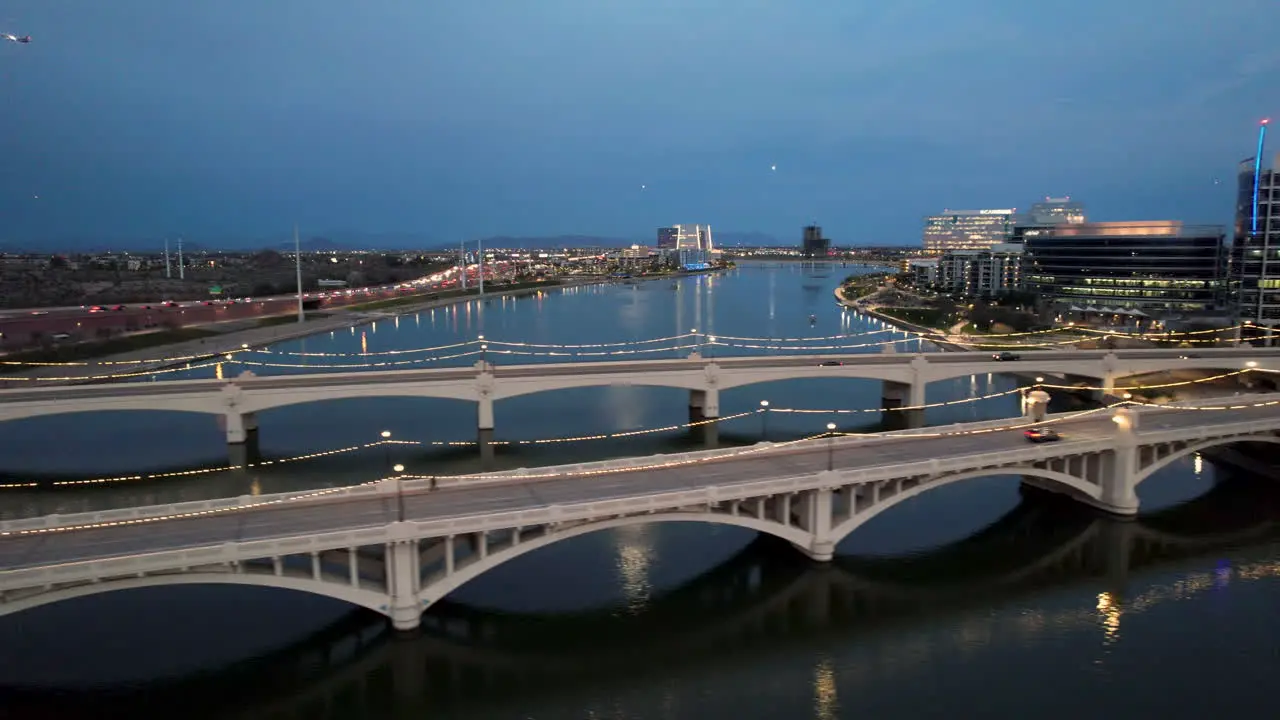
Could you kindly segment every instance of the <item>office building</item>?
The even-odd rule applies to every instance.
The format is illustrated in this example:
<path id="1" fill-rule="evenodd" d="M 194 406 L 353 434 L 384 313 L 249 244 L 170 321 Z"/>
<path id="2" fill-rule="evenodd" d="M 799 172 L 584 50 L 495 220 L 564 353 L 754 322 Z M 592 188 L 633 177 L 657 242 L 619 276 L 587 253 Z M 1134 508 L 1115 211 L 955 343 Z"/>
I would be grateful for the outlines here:
<path id="1" fill-rule="evenodd" d="M 1014 240 L 1023 242 L 1023 288 L 1039 297 L 1040 302 L 1062 313 L 1085 319 L 1100 319 L 1111 314 L 1163 318 L 1209 313 L 1223 307 L 1226 258 L 1224 229 L 1219 226 L 1185 226 L 1179 221 L 1125 221 L 1016 227 Z"/>
<path id="2" fill-rule="evenodd" d="M 1280 153 L 1276 156 L 1272 169 L 1265 169 L 1259 160 L 1260 155 L 1242 162 L 1239 167 L 1237 202 L 1231 258 L 1230 284 L 1233 312 L 1239 321 L 1273 329 L 1280 325 Z M 1263 147 L 1260 134 L 1259 151 Z"/>
<path id="3" fill-rule="evenodd" d="M 814 225 L 804 226 L 802 240 L 802 257 L 809 258 L 825 258 L 829 255 L 830 245 L 830 240 L 824 237 L 820 226 Z"/>
<path id="4" fill-rule="evenodd" d="M 1007 243 L 1015 223 L 1016 208 L 1004 209 L 958 210 L 947 210 L 942 214 L 924 218 L 923 247 L 927 254 L 937 255 L 954 250 L 981 250 L 989 248 L 993 245 Z"/>
<path id="5" fill-rule="evenodd" d="M 685 224 L 659 228 L 657 232 L 659 249 L 677 256 L 677 263 L 686 269 L 704 269 L 709 266 L 716 252 L 713 243 L 710 225 Z"/>
<path id="6" fill-rule="evenodd" d="M 1084 206 L 1081 202 L 1073 202 L 1069 196 L 1060 198 L 1046 197 L 1044 201 L 1033 203 L 1025 218 L 1020 220 L 1020 224 L 1038 225 L 1077 224 L 1086 222 L 1086 216 Z"/>
<path id="7" fill-rule="evenodd" d="M 1020 245 L 1004 243 L 982 250 L 963 250 L 946 252 L 936 259 L 933 284 L 937 291 L 969 298 L 994 298 L 1019 288 L 1021 284 L 1021 266 L 1024 248 Z"/>

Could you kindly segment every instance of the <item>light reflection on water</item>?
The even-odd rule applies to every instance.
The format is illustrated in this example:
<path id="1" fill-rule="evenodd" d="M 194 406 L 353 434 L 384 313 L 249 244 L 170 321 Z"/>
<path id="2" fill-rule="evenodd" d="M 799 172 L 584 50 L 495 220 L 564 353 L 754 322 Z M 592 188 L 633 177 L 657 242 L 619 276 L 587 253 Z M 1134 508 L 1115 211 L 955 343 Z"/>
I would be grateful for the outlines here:
<path id="1" fill-rule="evenodd" d="M 765 689 L 794 701 L 804 716 L 839 717 L 851 707 L 875 708 L 876 687 L 910 696 L 923 671 L 961 656 L 980 665 L 988 677 L 1003 677 L 997 662 L 983 659 L 991 648 L 1016 656 L 1090 632 L 1090 650 L 1131 647 L 1135 617 L 1170 598 L 1194 599 L 1212 587 L 1227 592 L 1242 580 L 1275 577 L 1274 560 L 1184 573 L 1175 581 L 1143 588 L 1131 600 L 1096 587 L 1007 600 L 997 599 L 957 619 L 941 608 L 874 632 L 843 629 L 816 646 L 798 652 L 772 647 L 803 635 L 800 622 L 747 655 L 778 668 L 731 684 L 741 694 L 752 698 Z M 481 314 L 489 332 L 532 340 L 576 341 L 599 334 L 628 339 L 700 329 L 747 335 L 808 335 L 875 327 L 852 313 L 832 313 L 815 304 L 820 332 L 809 328 L 806 313 L 793 312 L 807 300 L 786 293 L 800 284 L 798 273 L 780 269 L 763 275 L 742 272 L 702 283 L 681 281 L 679 289 L 583 288 L 531 298 L 504 299 L 483 310 L 456 306 L 370 327 L 363 341 L 354 330 L 297 344 L 314 352 L 424 345 L 424 332 L 439 340 L 480 329 Z M 591 607 L 619 608 L 626 617 L 644 617 L 670 592 L 742 549 L 753 537 L 748 531 L 681 524 L 637 526 L 593 534 L 525 556 L 464 587 L 453 600 L 514 613 L 587 612 Z M 94 653 L 92 646 L 141 606 L 142 627 L 121 627 L 130 644 L 130 662 L 145 666 L 146 644 L 169 645 L 185 625 L 172 622 L 159 632 L 144 620 L 175 612 L 194 618 L 226 611 L 190 595 L 185 602 L 133 600 L 124 592 L 108 605 L 85 599 L 82 614 L 67 610 L 27 616 L 22 626 L 0 619 L 0 639 L 30 660 L 23 668 L 0 667 L 0 676 L 22 677 L 18 671 L 53 671 L 66 665 L 65 654 L 46 641 L 71 627 L 63 637 L 80 638 L 77 668 L 86 674 L 122 663 Z M 851 536 L 839 551 L 868 556 L 921 555 L 958 543 L 1018 505 L 1016 483 L 995 477 L 930 492 L 887 513 Z M 87 441 L 80 426 L 63 425 L 61 435 L 47 435 L 53 425 L 17 430 L 0 440 L 0 458 L 48 470 L 70 467 L 87 456 L 93 464 L 133 463 L 159 457 L 170 463 L 221 451 L 216 433 L 206 447 L 197 428 L 161 417 L 151 424 L 137 424 L 144 414 L 95 430 Z M 367 437 L 388 426 L 398 436 L 467 438 L 474 409 L 463 404 L 379 401 L 368 403 L 339 403 L 260 414 L 264 448 L 285 452 Z M 634 429 L 684 420 L 685 395 L 637 386 L 542 394 L 499 404 L 499 433 L 522 434 Z M 591 697 L 594 691 L 565 690 L 582 701 L 552 709 L 546 716 L 580 716 L 584 707 L 606 708 L 621 717 L 651 717 L 649 703 L 697 717 L 717 717 L 704 703 L 708 693 L 695 689 L 706 677 L 729 677 L 727 655 L 702 658 L 698 672 L 671 669 L 678 677 L 651 696 L 637 678 L 611 701 Z M 779 407 L 870 407 L 879 400 L 878 383 L 852 381 L 816 382 L 800 381 L 726 391 L 721 397 L 724 414 L 756 407 L 763 396 Z M 1213 488 L 1216 472 L 1197 455 L 1167 468 L 1140 487 L 1144 510 L 1172 506 Z M 315 482 L 317 471 L 308 466 L 291 475 L 264 472 L 163 488 L 129 489 L 118 497 L 161 499 L 203 487 L 235 493 L 276 492 L 292 483 Z M 934 383 L 928 400 L 983 394 L 1012 385 L 1007 378 L 988 375 Z M 932 423 L 1012 414 L 1015 400 L 949 407 L 927 415 Z M 73 452 L 24 454 L 36 437 L 65 436 L 69 448 L 92 448 L 88 456 Z M 351 467 L 326 465 L 327 483 L 358 477 L 362 465 L 384 465 L 381 453 L 374 451 Z M 778 416 L 770 418 L 770 434 L 805 433 L 813 419 Z M 296 607 L 290 598 L 262 609 L 256 602 L 227 602 L 242 612 L 288 614 Z M 483 718 L 490 693 L 476 690 L 457 716 Z M 572 300 L 596 313 L 590 322 L 572 323 L 564 309 Z M 764 593 L 772 586 L 756 567 L 746 586 Z M 735 717 L 755 717 L 777 697 L 743 708 Z M 740 431 L 749 442 L 763 430 L 754 417 Z M 235 622 L 219 626 L 223 642 L 234 639 Z M 630 443 L 614 450 L 658 451 L 663 448 Z M 422 453 L 405 462 L 441 463 L 440 457 Z M 556 449 L 544 457 L 566 459 L 579 450 Z M 760 330 L 760 317 L 768 316 L 768 331 Z M 266 635 L 270 621 L 253 626 Z M 1151 659 L 1169 660 L 1153 649 Z"/>

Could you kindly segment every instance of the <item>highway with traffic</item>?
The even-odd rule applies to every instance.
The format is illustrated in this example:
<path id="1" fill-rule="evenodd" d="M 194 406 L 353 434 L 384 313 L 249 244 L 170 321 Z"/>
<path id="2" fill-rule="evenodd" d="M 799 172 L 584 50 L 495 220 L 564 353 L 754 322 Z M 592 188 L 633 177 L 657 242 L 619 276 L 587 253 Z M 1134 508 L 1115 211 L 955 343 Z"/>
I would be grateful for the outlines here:
<path id="1" fill-rule="evenodd" d="M 769 447 L 738 450 L 706 460 L 658 468 L 630 470 L 588 476 L 539 479 L 505 479 L 500 475 L 465 476 L 476 483 L 451 482 L 435 491 L 403 493 L 405 518 L 414 522 L 544 508 L 556 504 L 583 503 L 638 497 L 662 492 L 733 486 L 752 482 L 822 472 L 830 461 L 836 469 L 885 467 L 938 458 L 977 456 L 1027 447 L 1021 418 L 1010 418 L 1007 428 L 980 433 L 955 431 L 946 434 L 874 435 L 814 440 Z M 173 520 L 0 537 L 0 571 L 234 542 L 363 529 L 396 521 L 397 495 L 390 493 L 375 497 L 320 497 Z M 1139 410 L 1138 436 L 1151 431 L 1205 427 L 1220 423 L 1275 418 L 1274 406 L 1219 411 L 1176 410 L 1147 407 Z M 1051 422 L 1063 438 L 1054 445 L 1066 451 L 1074 444 L 1115 437 L 1116 425 L 1106 414 L 1096 413 Z M 536 469 L 538 475 L 555 473 L 554 467 Z"/>

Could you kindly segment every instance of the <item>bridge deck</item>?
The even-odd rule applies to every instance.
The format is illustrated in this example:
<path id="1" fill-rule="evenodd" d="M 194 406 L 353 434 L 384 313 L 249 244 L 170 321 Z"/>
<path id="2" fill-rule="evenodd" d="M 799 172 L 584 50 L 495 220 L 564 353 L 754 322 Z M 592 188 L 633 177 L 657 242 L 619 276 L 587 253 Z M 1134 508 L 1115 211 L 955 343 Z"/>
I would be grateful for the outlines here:
<path id="1" fill-rule="evenodd" d="M 397 499 L 393 493 L 369 497 L 291 502 L 222 514 L 141 524 L 0 538 L 0 571 L 253 540 L 302 536 L 382 526 L 397 519 Z M 471 487 L 453 487 L 404 495 L 406 519 L 419 521 L 483 516 L 495 513 L 543 508 L 552 505 L 641 497 L 659 492 L 730 486 L 763 480 L 819 473 L 827 468 L 829 448 L 824 440 L 706 462 L 660 469 L 636 470 L 585 477 L 488 483 Z M 1027 442 L 1017 430 L 971 435 L 916 437 L 891 436 L 855 444 L 836 444 L 833 456 L 836 469 L 885 467 L 936 458 L 974 456 L 1027 447 Z M 1161 430 L 1198 428 L 1226 422 L 1275 418 L 1274 407 L 1257 407 L 1223 412 L 1145 410 L 1140 417 L 1139 436 Z M 1109 418 L 1097 415 L 1059 423 L 1064 439 L 1055 446 L 1067 452 L 1073 444 L 1113 438 L 1117 428 Z"/>
<path id="2" fill-rule="evenodd" d="M 724 370 L 803 368 L 834 360 L 853 366 L 909 366 L 915 354 L 836 353 L 832 354 L 704 357 L 700 359 L 665 359 L 610 361 L 591 361 L 493 366 L 494 379 L 527 379 L 588 374 L 630 376 L 689 371 L 713 364 Z M 471 366 L 389 370 L 325 371 L 233 378 L 239 385 L 256 390 L 315 389 L 344 386 L 475 379 L 478 370 Z M 0 402 L 20 403 L 34 401 L 90 399 L 99 397 L 189 395 L 220 392 L 230 380 L 191 379 L 127 383 L 112 383 L 8 389 L 0 389 Z M 981 365 L 974 373 L 1033 371 L 1036 364 L 1081 361 L 1099 361 L 1111 354 L 1123 361 L 1180 359 L 1190 351 L 1184 349 L 1074 350 L 1035 350 L 1025 353 L 1020 361 L 994 362 L 992 352 L 922 352 L 931 365 Z M 1208 361 L 1274 358 L 1280 354 L 1280 348 L 1198 348 L 1186 359 L 1188 368 L 1221 368 Z"/>

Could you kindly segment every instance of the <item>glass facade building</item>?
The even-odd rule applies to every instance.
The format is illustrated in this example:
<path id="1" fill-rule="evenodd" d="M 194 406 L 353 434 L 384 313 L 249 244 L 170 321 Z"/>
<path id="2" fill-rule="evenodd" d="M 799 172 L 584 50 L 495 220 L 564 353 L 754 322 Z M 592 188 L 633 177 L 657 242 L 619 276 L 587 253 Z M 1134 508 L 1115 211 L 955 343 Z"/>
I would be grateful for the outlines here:
<path id="1" fill-rule="evenodd" d="M 685 224 L 658 228 L 657 233 L 658 249 L 670 253 L 678 254 L 680 265 L 689 269 L 702 269 L 710 263 L 715 252 L 710 225 Z"/>
<path id="2" fill-rule="evenodd" d="M 1046 197 L 1043 202 L 1034 203 L 1027 214 L 1025 224 L 1034 225 L 1077 224 L 1086 222 L 1085 206 L 1079 202 L 1073 202 L 1068 196 L 1063 198 Z"/>
<path id="3" fill-rule="evenodd" d="M 1042 302 L 1061 310 L 1099 308 L 1139 310 L 1154 317 L 1211 312 L 1222 307 L 1225 301 L 1226 256 L 1224 227 L 1216 226 L 1186 226 L 1178 221 L 1138 221 L 1134 222 L 1108 222 L 1018 227 L 1014 234 L 1024 245 L 1022 276 L 1024 289 L 1040 296 Z"/>
<path id="4" fill-rule="evenodd" d="M 996 244 L 1007 243 L 1015 223 L 1016 209 L 984 209 L 980 210 L 946 210 L 943 214 L 924 218 L 923 247 L 927 254 L 936 255 L 949 251 L 964 250 L 985 250 Z"/>
<path id="5" fill-rule="evenodd" d="M 1238 178 L 1237 202 L 1231 260 L 1230 284 L 1232 307 L 1240 322 L 1272 327 L 1280 326 L 1280 155 L 1276 156 L 1274 169 L 1260 169 L 1254 157 L 1241 162 Z M 1257 198 L 1255 216 L 1255 177 Z"/>

